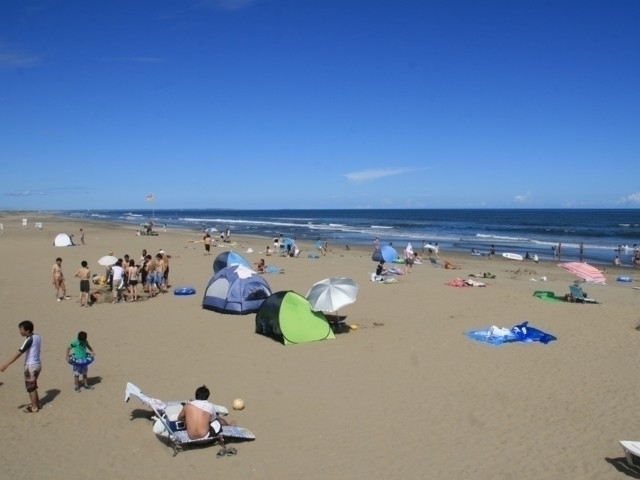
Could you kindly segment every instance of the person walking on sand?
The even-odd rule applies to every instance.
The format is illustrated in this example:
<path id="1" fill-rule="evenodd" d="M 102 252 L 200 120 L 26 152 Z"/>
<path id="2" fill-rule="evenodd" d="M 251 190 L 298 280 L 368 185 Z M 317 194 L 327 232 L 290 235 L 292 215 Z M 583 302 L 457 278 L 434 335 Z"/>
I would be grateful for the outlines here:
<path id="1" fill-rule="evenodd" d="M 30 404 L 23 411 L 26 413 L 37 413 L 41 408 L 38 390 L 37 380 L 42 370 L 42 366 L 40 354 L 41 350 L 41 338 L 39 334 L 34 333 L 34 326 L 32 322 L 28 320 L 24 320 L 18 324 L 20 335 L 26 338 L 15 354 L 8 360 L 0 366 L 0 372 L 3 372 L 22 355 L 25 354 L 24 371 L 25 386 L 30 398 Z"/>
<path id="2" fill-rule="evenodd" d="M 80 228 L 80 240 L 82 245 L 85 245 L 85 234 L 83 228 Z"/>
<path id="3" fill-rule="evenodd" d="M 210 234 L 207 232 L 204 236 L 204 247 L 205 251 L 204 255 L 208 255 L 212 254 L 210 252 L 211 244 L 212 240 Z"/>
<path id="4" fill-rule="evenodd" d="M 409 273 L 411 268 L 412 268 L 415 260 L 415 258 L 413 250 L 411 243 L 408 243 L 404 251 L 404 259 L 407 273 Z"/>
<path id="5" fill-rule="evenodd" d="M 89 351 L 92 357 L 96 356 L 95 352 L 88 342 L 86 332 L 80 331 L 77 336 L 77 338 L 71 341 L 66 350 L 66 356 L 67 360 L 72 366 L 73 371 L 75 392 L 80 392 L 80 376 L 82 376 L 83 384 L 85 389 L 92 389 L 88 382 L 88 365 L 87 360 L 89 357 Z"/>
<path id="6" fill-rule="evenodd" d="M 90 284 L 91 274 L 87 261 L 83 260 L 81 263 L 81 268 L 78 269 L 74 275 L 76 277 L 80 279 L 80 307 L 86 307 L 90 306 L 90 300 L 89 296 L 90 292 Z"/>
<path id="7" fill-rule="evenodd" d="M 62 258 L 58 257 L 52 267 L 52 276 L 53 284 L 56 289 L 56 293 L 57 301 L 61 301 L 65 299 L 70 299 L 71 297 L 67 295 L 65 281 L 61 266 L 62 264 Z M 62 295 L 60 295 L 60 291 L 62 291 Z"/>

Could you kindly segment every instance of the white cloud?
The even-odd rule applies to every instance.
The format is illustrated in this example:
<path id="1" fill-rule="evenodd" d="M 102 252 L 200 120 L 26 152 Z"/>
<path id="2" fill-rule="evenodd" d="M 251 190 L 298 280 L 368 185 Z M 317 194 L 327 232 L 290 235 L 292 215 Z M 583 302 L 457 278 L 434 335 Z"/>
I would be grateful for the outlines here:
<path id="1" fill-rule="evenodd" d="M 355 182 L 361 182 L 373 180 L 386 177 L 398 175 L 414 171 L 417 169 L 400 168 L 395 169 L 377 169 L 365 170 L 358 172 L 352 172 L 343 175 L 349 180 Z"/>
<path id="2" fill-rule="evenodd" d="M 528 193 L 524 194 L 515 195 L 514 200 L 516 203 L 526 203 L 530 201 L 531 201 L 531 193 Z"/>
<path id="3" fill-rule="evenodd" d="M 18 50 L 11 50 L 4 45 L 0 43 L 0 69 L 4 69 L 25 68 L 35 66 L 40 64 L 41 60 L 38 56 L 30 55 Z"/>
<path id="4" fill-rule="evenodd" d="M 5 195 L 10 196 L 19 197 L 30 196 L 34 193 L 29 190 L 23 190 L 19 191 L 9 192 Z"/>
<path id="5" fill-rule="evenodd" d="M 39 196 L 55 195 L 71 193 L 78 194 L 86 194 L 91 190 L 86 187 L 83 186 L 79 187 L 49 187 L 29 189 L 17 190 L 5 193 L 6 196 L 16 197 Z"/>
<path id="6" fill-rule="evenodd" d="M 636 192 L 631 194 L 630 194 L 625 197 L 622 198 L 619 203 L 640 203 L 640 192 Z"/>

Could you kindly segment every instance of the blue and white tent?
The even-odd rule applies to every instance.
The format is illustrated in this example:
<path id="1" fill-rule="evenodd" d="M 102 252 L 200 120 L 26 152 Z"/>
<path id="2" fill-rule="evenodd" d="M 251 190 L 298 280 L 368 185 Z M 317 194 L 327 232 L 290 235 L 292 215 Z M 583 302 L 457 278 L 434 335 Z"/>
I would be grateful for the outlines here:
<path id="1" fill-rule="evenodd" d="M 270 296 L 272 292 L 268 283 L 263 277 L 252 270 L 242 265 L 233 265 L 220 270 L 210 279 L 205 290 L 202 307 L 221 313 L 242 315 L 257 312 L 264 300 Z"/>
<path id="2" fill-rule="evenodd" d="M 213 270 L 215 274 L 222 269 L 229 266 L 236 265 L 241 265 L 251 269 L 251 265 L 248 260 L 238 253 L 231 250 L 223 252 L 216 256 L 213 263 Z"/>

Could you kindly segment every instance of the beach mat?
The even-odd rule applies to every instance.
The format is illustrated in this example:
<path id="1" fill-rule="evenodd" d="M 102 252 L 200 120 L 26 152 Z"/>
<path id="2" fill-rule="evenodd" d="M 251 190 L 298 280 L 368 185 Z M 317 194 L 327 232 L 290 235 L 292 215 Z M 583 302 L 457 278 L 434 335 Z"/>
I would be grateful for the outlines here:
<path id="1" fill-rule="evenodd" d="M 533 292 L 533 296 L 534 296 L 546 301 L 553 302 L 557 302 L 566 301 L 565 297 L 563 296 L 558 296 L 552 291 L 539 291 L 541 290 Z"/>

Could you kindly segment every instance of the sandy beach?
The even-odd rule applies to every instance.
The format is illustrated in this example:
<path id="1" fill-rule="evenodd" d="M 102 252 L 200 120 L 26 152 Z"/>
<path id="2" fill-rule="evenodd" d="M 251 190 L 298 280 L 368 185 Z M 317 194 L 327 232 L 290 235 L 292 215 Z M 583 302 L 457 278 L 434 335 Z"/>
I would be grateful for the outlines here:
<path id="1" fill-rule="evenodd" d="M 607 285 L 582 285 L 598 305 L 543 301 L 532 294 L 539 289 L 565 296 L 576 277 L 553 263 L 535 263 L 440 252 L 440 257 L 462 267 L 450 271 L 424 262 L 390 285 L 370 281 L 372 249 L 329 245 L 328 255 L 315 259 L 306 255 L 317 252 L 312 244 L 302 243 L 300 258 L 265 257 L 263 252 L 271 239 L 232 236 L 232 243 L 212 247 L 212 254 L 206 257 L 200 233 L 171 229 L 156 236 L 137 236 L 134 228 L 112 224 L 81 223 L 37 213 L 3 213 L 0 246 L 4 270 L 0 280 L 0 361 L 10 357 L 22 342 L 16 325 L 23 319 L 32 320 L 43 341 L 43 371 L 39 381 L 43 410 L 35 415 L 22 412 L 29 399 L 24 389 L 21 358 L 0 375 L 0 421 L 4 424 L 0 460 L 5 478 L 36 479 L 85 478 L 201 478 L 211 476 L 227 479 L 501 479 L 628 479 L 618 440 L 640 440 L 640 430 L 633 416 L 638 400 L 635 372 L 640 344 L 638 270 L 606 268 Z M 339 312 L 359 328 L 326 341 L 286 346 L 254 332 L 255 315 L 232 316 L 201 309 L 202 293 L 211 275 L 214 257 L 229 248 L 241 253 L 253 263 L 262 258 L 286 272 L 265 275 L 273 292 L 290 289 L 304 295 L 314 282 L 330 276 L 348 276 L 361 284 L 357 302 Z M 247 408 L 229 415 L 256 434 L 256 441 L 236 444 L 238 456 L 216 459 L 217 447 L 191 449 L 177 456 L 152 433 L 144 405 L 134 399 L 124 404 L 124 387 L 129 380 L 152 396 L 168 400 L 192 397 L 197 385 L 209 385 L 214 403 L 230 406 L 234 398 L 244 398 Z M 87 309 L 79 306 L 79 281 L 72 276 L 85 259 L 93 273 L 105 273 L 96 260 L 110 251 L 138 259 L 143 248 L 154 254 L 163 248 L 171 257 L 170 292 L 152 299 L 118 304 L 99 303 Z M 524 321 L 559 338 L 548 345 L 516 343 L 496 347 L 467 339 L 465 331 L 491 326 L 511 327 Z M 95 388 L 76 394 L 70 366 L 65 361 L 66 346 L 83 329 L 98 355 L 88 374 Z M 57 303 L 49 269 L 59 255 L 71 299 Z M 445 283 L 485 272 L 493 274 L 485 287 L 455 288 Z M 83 227 L 86 245 L 53 247 L 56 233 L 71 233 L 78 242 Z M 192 285 L 198 290 L 193 296 L 173 296 L 172 287 Z M 632 284 L 615 281 L 620 274 L 633 276 Z M 20 225 L 24 217 L 30 219 L 27 229 Z"/>

